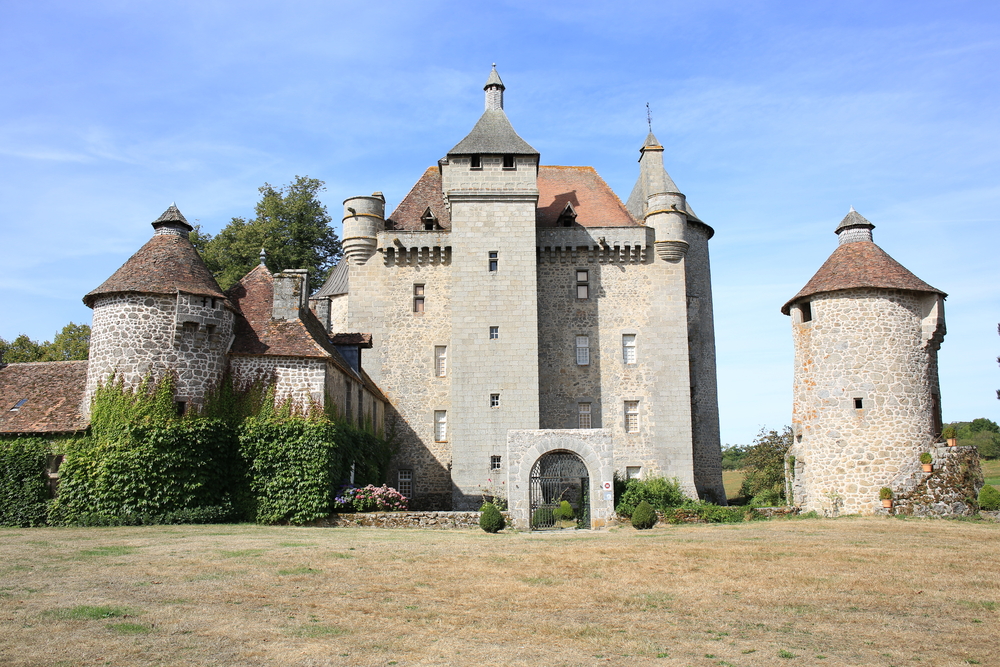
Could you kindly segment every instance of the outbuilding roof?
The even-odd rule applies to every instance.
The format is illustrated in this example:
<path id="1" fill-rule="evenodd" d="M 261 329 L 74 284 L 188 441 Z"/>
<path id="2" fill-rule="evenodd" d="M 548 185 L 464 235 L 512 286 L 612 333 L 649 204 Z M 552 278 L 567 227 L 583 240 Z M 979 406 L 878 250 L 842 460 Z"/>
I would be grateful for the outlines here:
<path id="1" fill-rule="evenodd" d="M 17 363 L 0 366 L 0 433 L 8 434 L 23 433 L 65 433 L 85 430 L 89 423 L 80 410 L 85 390 L 88 361 L 60 361 L 56 362 Z"/>
<path id="2" fill-rule="evenodd" d="M 781 313 L 788 315 L 792 305 L 801 300 L 819 293 L 858 288 L 877 288 L 936 293 L 946 297 L 946 294 L 922 281 L 891 257 L 872 241 L 859 241 L 839 245 L 811 279 L 796 295 L 782 306 Z"/>
<path id="3" fill-rule="evenodd" d="M 183 236 L 175 234 L 156 234 L 117 270 L 114 274 L 98 287 L 83 297 L 84 303 L 91 308 L 98 296 L 117 293 L 175 294 L 181 292 L 203 296 L 226 298 L 224 293 L 189 240 Z"/>

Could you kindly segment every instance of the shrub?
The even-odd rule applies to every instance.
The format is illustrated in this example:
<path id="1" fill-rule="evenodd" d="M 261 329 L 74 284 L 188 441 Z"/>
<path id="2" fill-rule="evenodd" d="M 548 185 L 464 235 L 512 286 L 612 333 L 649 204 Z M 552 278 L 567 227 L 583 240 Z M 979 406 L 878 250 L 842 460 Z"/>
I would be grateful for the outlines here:
<path id="1" fill-rule="evenodd" d="M 919 459 L 921 464 L 931 464 L 933 459 L 931 454 L 927 452 L 920 453 Z"/>
<path id="2" fill-rule="evenodd" d="M 642 530 L 652 528 L 655 524 L 657 520 L 657 516 L 655 510 L 647 501 L 643 500 L 636 507 L 631 516 L 631 524 L 637 529 Z"/>
<path id="3" fill-rule="evenodd" d="M 503 516 L 499 509 L 492 503 L 486 503 L 482 506 L 479 521 L 480 528 L 488 533 L 496 533 L 505 528 L 505 521 Z"/>
<path id="4" fill-rule="evenodd" d="M 957 434 L 956 429 L 952 426 L 948 426 L 943 429 L 942 434 L 942 438 L 949 439 L 956 438 Z"/>
<path id="5" fill-rule="evenodd" d="M 569 502 L 563 499 L 558 507 L 552 510 L 553 518 L 555 521 L 570 520 L 574 519 L 575 514 L 573 509 Z"/>
<path id="6" fill-rule="evenodd" d="M 641 480 L 635 479 L 628 480 L 625 490 L 616 508 L 616 512 L 621 516 L 628 518 L 642 501 L 646 501 L 656 510 L 663 512 L 668 508 L 681 505 L 687 500 L 681 490 L 679 481 L 675 478 L 668 480 L 662 477 L 653 477 Z"/>
<path id="7" fill-rule="evenodd" d="M 888 500 L 893 498 L 893 492 L 891 488 L 887 487 L 882 487 L 879 492 L 880 499 L 884 500 Z"/>
<path id="8" fill-rule="evenodd" d="M 750 507 L 774 507 L 781 506 L 786 504 L 783 494 L 775 490 L 767 490 L 753 497 L 749 503 Z"/>
<path id="9" fill-rule="evenodd" d="M 50 446 L 43 440 L 36 438 L 17 438 L 12 440 L 0 440 L 0 526 L 32 527 L 45 524 L 49 496 L 45 476 L 45 468 Z"/>
<path id="10" fill-rule="evenodd" d="M 1000 490 L 991 485 L 987 484 L 980 490 L 978 498 L 979 506 L 981 510 L 990 511 L 996 511 L 1000 510 Z"/>
<path id="11" fill-rule="evenodd" d="M 753 444 L 748 447 L 743 458 L 744 469 L 746 473 L 741 488 L 741 495 L 750 498 L 769 492 L 776 492 L 782 500 L 785 496 L 785 456 L 794 441 L 790 426 L 785 426 L 781 432 L 764 427 L 758 434 Z"/>
<path id="12" fill-rule="evenodd" d="M 691 501 L 677 508 L 673 508 L 664 515 L 665 520 L 670 523 L 684 523 L 691 520 L 703 521 L 707 523 L 738 523 L 763 518 L 755 509 L 741 506 L 719 506 L 712 503 L 697 501 Z"/>
<path id="13" fill-rule="evenodd" d="M 339 510 L 362 512 L 385 511 L 405 511 L 408 507 L 409 500 L 397 490 L 386 485 L 379 486 L 369 485 L 360 488 L 349 485 L 341 490 L 335 498 L 333 508 Z"/>
<path id="14" fill-rule="evenodd" d="M 550 526 L 554 524 L 553 510 L 552 508 L 542 507 L 538 507 L 533 514 L 531 522 L 533 528 L 540 527 Z"/>

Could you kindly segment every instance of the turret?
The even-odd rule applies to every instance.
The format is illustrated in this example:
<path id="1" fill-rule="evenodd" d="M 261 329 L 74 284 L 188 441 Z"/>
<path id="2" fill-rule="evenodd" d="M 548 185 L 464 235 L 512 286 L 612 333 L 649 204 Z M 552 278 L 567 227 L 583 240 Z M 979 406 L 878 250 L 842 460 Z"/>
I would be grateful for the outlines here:
<path id="1" fill-rule="evenodd" d="M 353 264 L 362 265 L 374 254 L 377 246 L 377 234 L 385 229 L 385 199 L 381 192 L 376 192 L 371 196 L 360 196 L 344 200 L 343 235 L 342 245 L 345 257 Z"/>
<path id="2" fill-rule="evenodd" d="M 647 225 L 655 230 L 655 246 L 658 257 L 668 262 L 677 263 L 686 255 L 689 246 L 685 234 L 688 221 L 688 210 L 685 197 L 679 190 L 665 170 L 663 164 L 663 149 L 651 131 L 640 151 L 640 177 L 629 203 L 630 211 Z M 632 199 L 642 199 L 641 203 Z M 641 207 L 641 212 L 634 210 Z"/>
<path id="3" fill-rule="evenodd" d="M 485 110 L 503 110 L 504 106 L 503 101 L 503 94 L 505 87 L 496 69 L 496 65 L 494 62 L 492 70 L 484 87 L 485 95 Z"/>

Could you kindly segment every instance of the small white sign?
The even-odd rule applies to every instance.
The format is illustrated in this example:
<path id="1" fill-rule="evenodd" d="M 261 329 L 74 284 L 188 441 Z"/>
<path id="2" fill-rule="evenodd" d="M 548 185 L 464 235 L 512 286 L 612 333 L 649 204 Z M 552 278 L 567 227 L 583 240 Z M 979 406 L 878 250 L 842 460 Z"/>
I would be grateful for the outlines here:
<path id="1" fill-rule="evenodd" d="M 613 492 L 611 491 L 607 491 L 605 492 L 604 493 L 604 499 L 607 501 L 613 501 Z"/>
<path id="2" fill-rule="evenodd" d="M 613 486 L 613 482 L 607 481 L 603 483 L 603 488 L 605 491 L 610 490 L 612 490 Z"/>

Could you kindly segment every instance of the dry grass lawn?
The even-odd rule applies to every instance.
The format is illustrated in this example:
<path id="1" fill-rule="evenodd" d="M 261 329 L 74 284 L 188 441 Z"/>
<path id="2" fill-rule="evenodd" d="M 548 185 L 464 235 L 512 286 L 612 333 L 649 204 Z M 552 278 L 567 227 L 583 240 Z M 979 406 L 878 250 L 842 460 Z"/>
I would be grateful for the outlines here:
<path id="1" fill-rule="evenodd" d="M 996 564 L 1000 525 L 957 521 L 846 518 L 774 521 L 732 526 L 661 527 L 642 533 L 626 527 L 604 532 L 570 531 L 546 534 L 270 527 L 249 525 L 67 529 L 0 529 L 0 665 L 640 665 L 1000 665 L 1000 571 Z"/>

